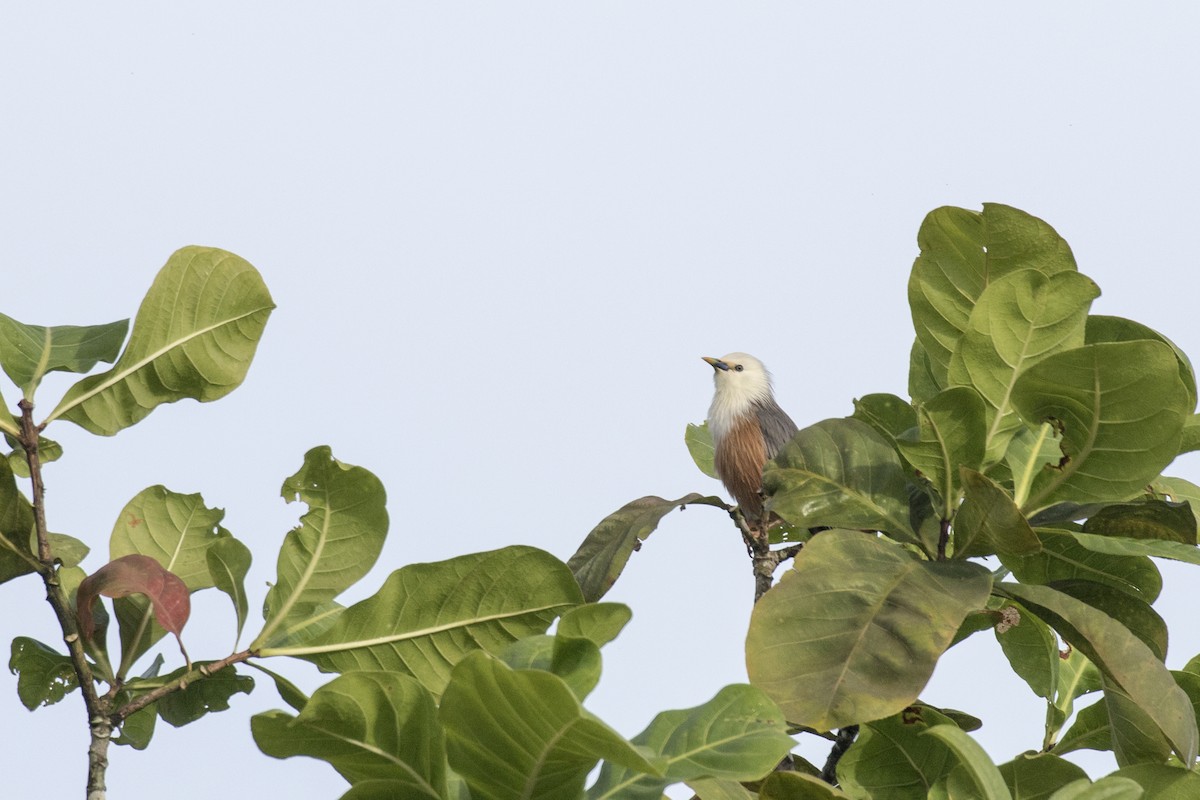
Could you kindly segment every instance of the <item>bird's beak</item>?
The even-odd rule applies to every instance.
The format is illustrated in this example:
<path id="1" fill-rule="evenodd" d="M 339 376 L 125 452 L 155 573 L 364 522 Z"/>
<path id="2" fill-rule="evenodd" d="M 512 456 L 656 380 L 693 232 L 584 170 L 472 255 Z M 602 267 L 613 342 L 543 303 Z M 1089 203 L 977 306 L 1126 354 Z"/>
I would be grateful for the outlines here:
<path id="1" fill-rule="evenodd" d="M 718 359 L 710 357 L 703 357 L 701 358 L 715 369 L 726 371 L 729 371 L 729 365 Z"/>

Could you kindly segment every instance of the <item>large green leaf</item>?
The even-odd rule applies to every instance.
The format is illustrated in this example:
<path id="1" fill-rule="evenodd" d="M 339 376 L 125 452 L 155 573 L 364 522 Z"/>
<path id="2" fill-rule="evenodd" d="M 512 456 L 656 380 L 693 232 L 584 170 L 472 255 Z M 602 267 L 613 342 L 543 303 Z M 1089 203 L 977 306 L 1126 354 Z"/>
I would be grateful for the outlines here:
<path id="1" fill-rule="evenodd" d="M 309 659 L 324 671 L 344 672 L 379 669 L 401 671 L 413 676 L 435 695 L 441 694 L 455 664 L 472 651 L 482 649 L 497 654 L 518 638 L 544 632 L 557 615 L 582 601 L 577 585 L 566 566 L 549 554 L 531 547 L 514 546 L 495 551 L 467 555 L 436 563 L 409 565 L 393 572 L 376 594 L 344 610 L 329 629 L 305 643 L 261 648 L 262 656 L 289 655 Z"/>
<path id="2" fill-rule="evenodd" d="M 1175 502 L 1187 501 L 1197 519 L 1197 523 L 1200 524 L 1200 486 L 1181 478 L 1161 476 L 1150 484 L 1150 491 L 1164 499 Z"/>
<path id="3" fill-rule="evenodd" d="M 973 388 L 961 386 L 945 390 L 919 406 L 916 411 L 918 426 L 896 438 L 895 444 L 901 454 L 937 491 L 942 501 L 941 517 L 949 519 L 957 507 L 960 488 L 960 468 L 979 469 L 984 459 L 984 432 L 986 425 L 983 401 Z"/>
<path id="4" fill-rule="evenodd" d="M 538 670 L 513 670 L 483 652 L 475 651 L 458 663 L 440 703 L 440 717 L 446 733 L 450 766 L 468 782 L 474 800 L 559 800 L 580 797 L 586 776 L 601 758 L 637 771 L 661 775 L 661 768 L 647 760 L 647 754 L 583 709 L 570 689 L 555 675 Z"/>
<path id="5" fill-rule="evenodd" d="M 1190 399 L 1190 408 L 1195 409 L 1197 402 L 1197 391 L 1195 373 L 1189 358 L 1174 342 L 1160 333 L 1138 322 L 1120 317 L 1101 315 L 1090 315 L 1086 323 L 1086 344 L 1143 340 L 1159 341 L 1170 346 L 1177 360 L 1180 379 L 1188 392 Z"/>
<path id="6" fill-rule="evenodd" d="M 946 387 L 951 357 L 968 326 L 972 309 L 990 284 L 1017 270 L 1034 269 L 1047 275 L 1076 270 L 1074 259 L 1066 242 L 1045 222 L 1014 208 L 998 204 L 985 204 L 982 213 L 951 207 L 938 208 L 927 215 L 918 232 L 919 255 L 913 266 L 908 286 L 908 296 L 917 337 L 927 354 L 930 372 L 939 387 Z"/>
<path id="7" fill-rule="evenodd" d="M 984 566 L 968 562 L 931 562 L 918 559 L 901 546 L 859 532 L 834 529 L 815 536 L 795 558 L 795 565 L 754 607 L 746 643 L 747 668 L 751 681 L 779 704 L 790 722 L 823 730 L 883 718 L 911 704 L 925 686 L 941 653 L 947 648 L 967 614 L 985 606 L 991 585 L 991 576 Z"/>
<path id="8" fill-rule="evenodd" d="M 1109 681 L 1105 681 L 1104 698 L 1103 703 L 1108 715 L 1111 731 L 1112 748 L 1119 767 L 1142 763 L 1165 763 L 1171 755 L 1171 746 L 1150 715 L 1125 693 Z"/>
<path id="9" fill-rule="evenodd" d="M 200 494 L 185 495 L 173 492 L 160 485 L 145 489 L 128 502 L 119 515 L 110 537 L 110 558 L 114 560 L 133 554 L 149 556 L 180 578 L 191 592 L 214 586 L 206 556 L 208 548 L 221 538 L 233 538 L 219 525 L 225 511 L 206 507 Z M 149 600 L 141 595 L 132 595 L 115 600 L 114 606 L 120 627 L 122 662 L 117 674 L 124 677 L 134 662 L 166 633 L 156 622 Z"/>
<path id="10" fill-rule="evenodd" d="M 555 674 L 563 680 L 582 703 L 598 684 L 602 669 L 602 661 L 598 645 L 590 640 L 560 635 L 535 635 L 518 639 L 500 652 L 498 657 L 512 669 L 537 669 Z"/>
<path id="11" fill-rule="evenodd" d="M 922 402 L 931 398 L 943 389 L 946 381 L 946 374 L 942 372 L 941 379 L 935 374 L 933 362 L 921 341 L 919 336 L 914 342 L 910 352 L 910 367 L 908 381 L 908 390 L 913 402 Z"/>
<path id="12" fill-rule="evenodd" d="M 665 773 L 660 777 L 609 762 L 603 765 L 597 782 L 588 790 L 590 799 L 615 798 L 622 800 L 659 800 L 668 784 L 708 777 L 747 781 L 759 779 L 771 771 L 796 743 L 786 733 L 787 723 L 778 708 L 762 691 L 748 685 L 732 685 L 723 688 L 711 701 L 691 709 L 667 711 L 658 714 L 646 729 L 631 740 L 634 744 L 643 746 L 661 758 Z"/>
<path id="13" fill-rule="evenodd" d="M 1052 583 L 1053 588 L 1087 604 L 1103 613 L 1110 618 L 1121 623 L 1146 644 L 1160 661 L 1164 661 L 1167 653 L 1168 635 L 1166 623 L 1151 607 L 1146 601 L 1130 593 L 1088 580 L 1069 580 Z"/>
<path id="14" fill-rule="evenodd" d="M 403 800 L 447 798 L 445 742 L 432 696 L 411 678 L 393 672 L 365 671 L 338 677 L 315 692 L 297 716 L 278 710 L 253 715 L 250 730 L 261 751 L 279 759 L 302 755 L 325 760 L 349 781 L 388 780 L 395 782 L 393 798 Z"/>
<path id="15" fill-rule="evenodd" d="M 1022 428 L 1011 440 L 1005 456 L 1004 465 L 1011 477 L 1015 502 L 1019 507 L 1024 505 L 1036 476 L 1045 469 L 1057 464 L 1063 455 L 1059 444 L 1061 438 L 1054 430 L 1053 426 L 1044 423 L 1036 428 Z M 993 471 L 1000 472 L 995 466 Z"/>
<path id="16" fill-rule="evenodd" d="M 285 643 L 290 639 L 289 628 L 293 623 L 302 623 L 333 601 L 335 597 L 366 574 L 378 559 L 386 536 L 388 524 L 385 489 L 379 479 L 366 469 L 346 464 L 333 458 L 329 446 L 319 446 L 306 453 L 302 468 L 283 483 L 282 495 L 289 503 L 298 498 L 309 506 L 309 510 L 301 519 L 301 524 L 286 535 L 278 557 L 278 580 L 267 594 L 264 609 L 266 624 L 251 646 L 252 650 Z"/>
<path id="17" fill-rule="evenodd" d="M 1025 753 L 1006 763 L 999 765 L 998 769 L 1013 796 L 1013 800 L 1046 800 L 1058 789 L 1076 780 L 1086 780 L 1087 776 L 1082 768 L 1051 753 Z"/>
<path id="18" fill-rule="evenodd" d="M 869 798 L 873 800 L 912 800 L 926 797 L 931 788 L 955 767 L 956 761 L 951 749 L 939 738 L 921 735 L 931 727 L 952 722 L 948 717 L 927 707 L 907 708 L 895 715 L 863 725 L 857 739 L 837 765 L 837 778 L 842 789 L 853 798 Z"/>
<path id="19" fill-rule="evenodd" d="M 764 469 L 764 491 L 769 497 L 766 507 L 792 524 L 801 527 L 827 526 L 881 530 L 896 538 L 916 542 L 916 537 L 910 526 L 904 468 L 891 444 L 866 423 L 854 418 L 825 420 L 800 431 Z"/>
<path id="20" fill-rule="evenodd" d="M 1042 544 L 1041 552 L 1019 555 L 1000 553 L 1001 562 L 1024 584 L 1046 584 L 1056 581 L 1080 579 L 1092 581 L 1133 593 L 1151 604 L 1157 598 L 1162 587 L 1162 579 L 1157 567 L 1144 553 L 1130 552 L 1106 552 L 1080 542 L 1079 537 L 1086 535 L 1073 532 L 1039 528 L 1037 532 Z M 1104 538 L 1096 536 L 1088 541 Z"/>
<path id="21" fill-rule="evenodd" d="M 583 592 L 584 598 L 589 602 L 596 602 L 611 588 L 623 570 L 630 556 L 656 528 L 663 517 L 677 508 L 682 509 L 691 503 L 721 507 L 725 505 L 719 498 L 692 493 L 675 500 L 668 500 L 652 495 L 632 501 L 604 519 L 588 534 L 568 563 Z"/>
<path id="22" fill-rule="evenodd" d="M 707 778 L 687 782 L 688 787 L 696 794 L 695 800 L 759 800 L 763 797 L 758 793 L 754 793 L 744 787 L 741 783 L 736 781 Z"/>
<path id="23" fill-rule="evenodd" d="M 959 558 L 990 555 L 1000 552 L 1012 555 L 1025 555 L 1039 552 L 1042 548 L 1041 542 L 1012 498 L 1003 488 L 986 476 L 963 466 L 960 478 L 965 497 L 954 518 L 954 557 Z"/>
<path id="24" fill-rule="evenodd" d="M 1080 710 L 1073 723 L 1054 747 L 1054 752 L 1062 755 L 1084 749 L 1101 750 L 1106 751 L 1112 749 L 1112 726 L 1105 701 L 1101 700 Z"/>
<path id="25" fill-rule="evenodd" d="M 159 405 L 187 398 L 208 402 L 225 396 L 243 382 L 274 303 L 259 273 L 248 262 L 231 253 L 213 248 L 190 246 L 173 253 L 159 273 L 139 309 L 127 347 L 110 371 L 78 381 L 64 396 L 45 422 L 63 417 L 98 435 L 112 435 L 144 418 Z"/>
<path id="26" fill-rule="evenodd" d="M 988 422 L 984 439 L 989 460 L 995 461 L 1002 457 L 1011 438 L 1022 426 L 1011 404 L 1013 386 L 1022 371 L 1053 353 L 1083 345 L 1085 320 L 1091 303 L 1101 292 L 1091 279 L 1077 272 L 1066 271 L 1048 275 L 1035 269 L 1022 269 L 995 279 L 985 288 L 971 312 L 966 329 L 951 357 L 948 379 L 952 385 L 974 387 L 986 402 Z"/>
<path id="27" fill-rule="evenodd" d="M 1079 600 L 1045 586 L 1002 583 L 995 588 L 1016 600 L 1052 625 L 1066 641 L 1083 652 L 1110 679 L 1138 705 L 1144 709 L 1185 764 L 1191 765 L 1196 759 L 1198 742 L 1197 721 L 1188 696 L 1176 683 L 1164 665 L 1146 645 L 1123 625 L 1102 612 Z"/>
<path id="28" fill-rule="evenodd" d="M 99 362 L 111 363 L 116 359 L 126 335 L 129 323 L 127 319 L 107 324 L 90 326 L 60 326 L 48 327 L 24 324 L 0 313 L 0 366 L 4 371 L 23 392 L 26 399 L 32 399 L 38 385 L 46 373 L 53 371 L 66 371 L 76 373 L 87 373 Z"/>
<path id="29" fill-rule="evenodd" d="M 1042 508 L 1057 502 L 1109 502 L 1134 497 L 1176 457 L 1184 420 L 1191 412 L 1188 395 L 1178 376 L 1177 360 L 1169 347 L 1156 341 L 1092 344 L 1047 357 L 1021 374 L 1012 390 L 1012 403 L 1030 425 L 1048 421 L 1062 432 L 1061 448 L 1064 456 L 1057 469 L 1043 470 L 1035 479 L 1025 510 Z"/>

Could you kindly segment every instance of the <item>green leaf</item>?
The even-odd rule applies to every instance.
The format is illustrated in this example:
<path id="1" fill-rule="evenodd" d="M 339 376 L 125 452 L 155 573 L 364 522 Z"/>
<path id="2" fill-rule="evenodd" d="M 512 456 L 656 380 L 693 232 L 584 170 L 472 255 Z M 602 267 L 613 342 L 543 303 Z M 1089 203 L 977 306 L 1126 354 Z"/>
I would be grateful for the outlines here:
<path id="1" fill-rule="evenodd" d="M 1192 771 L 1172 766 L 1148 764 L 1120 768 L 1113 776 L 1132 780 L 1145 790 L 1144 800 L 1192 800 L 1200 795 L 1200 775 Z"/>
<path id="2" fill-rule="evenodd" d="M 250 727 L 257 746 L 266 754 L 279 759 L 303 755 L 326 761 L 349 781 L 386 780 L 397 781 L 405 787 L 392 798 L 446 798 L 446 764 L 444 739 L 432 696 L 411 678 L 393 672 L 365 671 L 338 677 L 316 691 L 297 717 L 278 710 L 253 715 Z"/>
<path id="3" fill-rule="evenodd" d="M 1052 795 L 1049 800 L 1138 800 L 1143 797 L 1143 791 L 1138 784 L 1125 778 L 1109 776 L 1093 784 L 1085 778 L 1076 781 L 1063 787 Z"/>
<path id="4" fill-rule="evenodd" d="M 759 800 L 849 800 L 849 795 L 826 783 L 820 778 L 796 772 L 773 772 L 763 781 L 758 796 Z"/>
<path id="5" fill-rule="evenodd" d="M 222 537 L 230 534 L 219 526 L 225 511 L 206 507 L 200 494 L 185 495 L 173 492 L 160 485 L 145 489 L 128 502 L 119 515 L 110 537 L 110 558 L 114 560 L 131 555 L 147 555 L 181 579 L 190 593 L 213 585 L 206 559 L 207 549 Z M 117 674 L 125 676 L 136 660 L 166 633 L 156 624 L 150 602 L 143 595 L 120 598 L 114 605 L 120 628 L 123 658 Z"/>
<path id="6" fill-rule="evenodd" d="M 499 657 L 512 669 L 537 669 L 555 674 L 563 680 L 582 703 L 599 682 L 602 667 L 599 647 L 589 640 L 564 636 L 541 635 L 525 637 L 514 642 L 500 652 Z"/>
<path id="7" fill-rule="evenodd" d="M 1193 764 L 1197 753 L 1197 722 L 1189 699 L 1151 650 L 1123 625 L 1081 601 L 1045 586 L 1003 583 L 996 586 L 1001 593 L 1016 600 L 1053 626 L 1066 641 L 1083 652 L 1109 678 L 1137 704 L 1145 710 L 1185 764 Z"/>
<path id="8" fill-rule="evenodd" d="M 1070 648 L 1066 656 L 1061 658 L 1057 670 L 1058 676 L 1056 694 L 1053 702 L 1047 708 L 1044 750 L 1053 745 L 1062 726 L 1073 713 L 1074 701 L 1078 698 L 1089 693 L 1099 691 L 1102 687 L 1102 677 L 1098 669 L 1078 649 Z"/>
<path id="9" fill-rule="evenodd" d="M 1103 701 L 1110 722 L 1112 747 L 1119 767 L 1142 763 L 1164 763 L 1171 756 L 1171 746 L 1148 713 L 1144 710 L 1124 692 L 1106 680 Z"/>
<path id="10" fill-rule="evenodd" d="M 989 461 L 996 461 L 1002 457 L 1011 438 L 1022 426 L 1011 404 L 1013 386 L 1021 372 L 1051 354 L 1084 345 L 1084 322 L 1091 303 L 1100 293 L 1099 287 L 1090 279 L 1078 272 L 1068 271 L 1047 275 L 1035 269 L 1022 269 L 995 279 L 985 288 L 971 311 L 966 329 L 951 357 L 948 378 L 953 386 L 973 386 L 987 403 L 986 431 L 983 436 Z"/>
<path id="11" fill-rule="evenodd" d="M 692 458 L 698 468 L 707 476 L 714 479 L 718 479 L 714 464 L 715 455 L 714 444 L 706 422 L 699 425 L 689 423 L 685 430 L 685 443 Z"/>
<path id="12" fill-rule="evenodd" d="M 247 546 L 231 535 L 226 535 L 219 538 L 211 543 L 206 552 L 206 559 L 209 573 L 216 588 L 229 596 L 234 606 L 237 622 L 237 636 L 234 643 L 239 640 L 248 614 L 248 601 L 245 591 L 244 582 L 252 560 L 251 552 Z"/>
<path id="13" fill-rule="evenodd" d="M 883 393 L 866 395 L 854 401 L 854 410 L 852 417 L 868 424 L 885 439 L 894 445 L 897 438 L 918 424 L 917 415 L 913 405 L 894 395 Z"/>
<path id="14" fill-rule="evenodd" d="M 602 766 L 598 780 L 587 794 L 593 800 L 608 798 L 658 800 L 668 784 L 708 777 L 747 781 L 759 779 L 771 771 L 796 743 L 786 733 L 787 723 L 779 709 L 762 691 L 748 685 L 731 685 L 723 688 L 707 703 L 690 709 L 666 711 L 658 714 L 646 729 L 632 739 L 633 744 L 640 745 L 661 758 L 665 771 L 661 777 L 645 775 L 642 771 L 607 762 Z"/>
<path id="15" fill-rule="evenodd" d="M 1018 431 L 1009 444 L 1004 463 L 1012 477 L 1013 495 L 1017 506 L 1024 506 L 1035 477 L 1044 470 L 1058 464 L 1062 455 L 1059 442 L 1061 437 L 1057 435 L 1051 425 L 1044 423 L 1036 428 L 1024 428 Z"/>
<path id="16" fill-rule="evenodd" d="M 942 517 L 950 518 L 958 504 L 960 468 L 978 469 L 984 458 L 984 432 L 986 425 L 982 398 L 973 388 L 960 386 L 945 390 L 917 407 L 918 426 L 896 439 L 895 443 L 902 456 L 935 487 L 943 502 Z"/>
<path id="17" fill-rule="evenodd" d="M 1085 533 L 1141 539 L 1152 539 L 1178 542 L 1193 546 L 1197 545 L 1197 521 L 1190 504 L 1186 501 L 1179 503 L 1156 499 L 1144 499 L 1128 503 L 1105 506 L 1087 520 L 1083 528 Z"/>
<path id="18" fill-rule="evenodd" d="M 152 704 L 125 718 L 120 724 L 111 741 L 115 744 L 131 747 L 135 750 L 143 750 L 147 748 L 153 736 L 158 718 L 156 704 Z"/>
<path id="19" fill-rule="evenodd" d="M 248 694 L 254 689 L 254 682 L 251 677 L 238 674 L 233 666 L 227 666 L 201 679 L 190 682 L 185 688 L 167 695 L 156 702 L 158 714 L 164 721 L 175 727 L 181 727 L 197 720 L 209 713 L 228 710 L 230 698 L 236 694 Z M 152 688 L 180 678 L 190 668 L 184 667 L 151 681 L 133 680 L 126 685 L 132 692 L 141 687 Z M 212 662 L 199 662 L 194 666 L 199 667 Z"/>
<path id="20" fill-rule="evenodd" d="M 455 664 L 472 651 L 480 648 L 498 654 L 513 641 L 528 635 L 544 633 L 554 618 L 581 601 L 579 590 L 568 569 L 553 556 L 531 547 L 515 546 L 500 550 L 463 556 L 442 562 L 409 565 L 392 573 L 375 595 L 347 608 L 325 632 L 300 645 L 262 648 L 261 656 L 292 655 L 314 662 L 323 671 L 393 670 L 410 674 L 437 696 L 442 692 Z"/>
<path id="21" fill-rule="evenodd" d="M 1186 418 L 1179 449 L 1179 455 L 1200 450 L 1200 414 L 1194 414 Z"/>
<path id="22" fill-rule="evenodd" d="M 1049 422 L 1062 432 L 1061 448 L 1064 456 L 1057 469 L 1044 470 L 1036 477 L 1025 509 L 1043 508 L 1057 502 L 1107 502 L 1134 497 L 1174 459 L 1178 450 L 1184 419 L 1191 413 L 1187 393 L 1178 377 L 1177 362 L 1170 348 L 1157 342 L 1139 341 L 1088 345 L 1049 356 L 1022 373 L 1013 388 L 1012 403 L 1029 424 Z"/>
<path id="23" fill-rule="evenodd" d="M 0 583 L 33 572 L 36 564 L 36 559 L 30 548 L 31 532 L 34 526 L 34 516 L 32 506 L 17 487 L 15 478 L 6 459 L 0 459 Z"/>
<path id="24" fill-rule="evenodd" d="M 820 526 L 881 530 L 899 539 L 916 542 L 908 517 L 908 504 L 904 469 L 894 449 L 885 439 L 867 424 L 855 418 L 825 420 L 801 430 L 764 469 L 763 490 L 769 497 L 766 507 L 793 525 L 806 528 Z"/>
<path id="25" fill-rule="evenodd" d="M 1063 755 L 1077 750 L 1086 749 L 1102 751 L 1112 750 L 1112 726 L 1107 707 L 1103 699 L 1080 710 L 1071 726 L 1054 747 L 1054 752 Z"/>
<path id="26" fill-rule="evenodd" d="M 343 463 L 334 458 L 328 445 L 308 450 L 301 469 L 283 483 L 282 496 L 289 502 L 299 499 L 310 508 L 301 518 L 301 525 L 287 534 L 278 557 L 278 579 L 267 595 L 264 605 L 265 625 L 251 646 L 252 651 L 283 643 L 272 634 L 286 624 L 307 619 L 333 601 L 335 597 L 366 574 L 378 559 L 387 533 L 386 491 L 377 477 L 366 469 Z"/>
<path id="27" fill-rule="evenodd" d="M 632 617 L 632 610 L 622 603 L 588 603 L 571 608 L 564 612 L 557 625 L 557 635 L 588 639 L 600 647 L 616 639 Z"/>
<path id="28" fill-rule="evenodd" d="M 245 260 L 220 249 L 190 246 L 173 253 L 159 273 L 139 309 L 128 344 L 111 371 L 83 379 L 71 387 L 44 422 L 65 418 L 96 434 L 110 436 L 146 417 L 159 405 L 189 398 L 209 403 L 226 395 L 242 383 L 274 304 L 259 273 Z"/>
<path id="29" fill-rule="evenodd" d="M 683 509 L 690 504 L 702 504 L 725 508 L 725 504 L 718 498 L 692 493 L 675 500 L 668 500 L 652 495 L 632 501 L 600 522 L 587 536 L 567 563 L 581 587 L 585 601 L 595 602 L 605 595 L 622 572 L 630 556 L 657 527 L 663 517 L 676 508 Z"/>
<path id="30" fill-rule="evenodd" d="M 969 774 L 979 792 L 978 796 L 983 800 L 1012 800 L 1012 797 L 999 771 L 979 744 L 955 724 L 939 724 L 928 728 L 924 733 L 942 740 L 955 754 L 959 762 Z"/>
<path id="31" fill-rule="evenodd" d="M 1077 780 L 1087 780 L 1087 776 L 1082 768 L 1053 754 L 1047 753 L 1025 753 L 998 767 L 999 771 L 1015 800 L 1046 800 L 1057 790 Z"/>
<path id="32" fill-rule="evenodd" d="M 1147 645 L 1160 661 L 1165 660 L 1167 650 L 1168 636 L 1166 623 L 1145 601 L 1129 593 L 1087 580 L 1069 580 L 1052 583 L 1053 588 L 1087 604 L 1122 624 Z"/>
<path id="33" fill-rule="evenodd" d="M 1042 544 L 1011 496 L 999 485 L 979 472 L 963 467 L 960 479 L 965 495 L 954 519 L 954 557 L 959 558 L 991 555 L 998 552 L 1016 556 L 1041 552 Z"/>
<path id="34" fill-rule="evenodd" d="M 919 403 L 933 397 L 944 388 L 945 381 L 938 378 L 935 374 L 932 360 L 918 337 L 914 342 L 910 352 L 910 365 L 908 381 L 908 391 L 913 401 Z"/>
<path id="35" fill-rule="evenodd" d="M 1015 271 L 1032 268 L 1046 275 L 1076 270 L 1075 262 L 1067 243 L 1046 223 L 1017 209 L 997 204 L 985 204 L 982 213 L 949 207 L 938 208 L 927 215 L 918 232 L 920 254 L 914 263 L 908 286 L 908 296 L 918 340 L 928 354 L 929 371 L 939 387 L 947 387 L 951 357 L 968 326 L 972 310 L 986 288 L 992 283 Z"/>
<path id="36" fill-rule="evenodd" d="M 911 704 L 925 686 L 940 655 L 946 650 L 967 614 L 985 606 L 991 586 L 991 575 L 983 566 L 968 562 L 933 562 L 918 560 L 903 547 L 862 533 L 835 529 L 815 536 L 795 558 L 795 566 L 754 606 L 746 644 L 747 669 L 752 683 L 768 693 L 792 723 L 826 730 L 889 716 Z"/>
<path id="37" fill-rule="evenodd" d="M 1189 358 L 1177 345 L 1164 335 L 1138 322 L 1114 316 L 1094 315 L 1088 317 L 1086 327 L 1086 344 L 1143 340 L 1159 341 L 1170 346 L 1177 360 L 1180 379 L 1189 393 L 1190 401 L 1190 408 L 1195 409 L 1197 402 L 1197 393 L 1195 373 Z"/>
<path id="38" fill-rule="evenodd" d="M 910 800 L 926 797 L 931 788 L 955 767 L 956 761 L 952 752 L 942 739 L 921 735 L 933 726 L 950 723 L 948 718 L 927 707 L 905 709 L 902 713 L 862 725 L 858 738 L 838 763 L 837 777 L 842 790 L 854 798 L 869 798 L 873 800 Z"/>
<path id="39" fill-rule="evenodd" d="M 690 781 L 686 784 L 696 795 L 699 800 L 762 800 L 762 795 L 758 793 L 752 793 L 737 781 L 704 778 Z"/>
<path id="40" fill-rule="evenodd" d="M 7 457 L 10 467 L 15 475 L 24 478 L 30 477 L 26 451 L 16 436 L 6 432 L 4 439 L 14 449 Z M 63 453 L 63 449 L 59 443 L 39 435 L 38 440 L 38 451 L 40 463 L 44 466 L 60 459 Z M 4 411 L 0 410 L 0 421 L 5 417 Z M 4 408 L 1 399 L 0 401 L 0 409 Z"/>
<path id="41" fill-rule="evenodd" d="M 0 313 L 0 366 L 4 371 L 23 392 L 25 398 L 31 400 L 43 376 L 52 370 L 86 374 L 100 361 L 111 363 L 116 359 L 128 329 L 129 319 L 102 325 L 86 326 L 62 326 L 48 327 L 24 324 Z"/>
<path id="42" fill-rule="evenodd" d="M 36 640 L 26 637 L 17 637 L 12 642 L 9 670 L 18 676 L 17 692 L 22 703 L 30 712 L 40 706 L 51 705 L 61 700 L 65 695 L 78 687 L 78 681 L 70 657 Z"/>
<path id="43" fill-rule="evenodd" d="M 1017 604 L 1006 603 L 1003 622 L 995 627 L 995 636 L 1015 673 L 1025 681 L 1036 695 L 1053 702 L 1057 691 L 1060 656 L 1057 637 L 1044 622 Z"/>
<path id="44" fill-rule="evenodd" d="M 252 661 L 247 661 L 246 665 L 268 675 L 274 682 L 281 699 L 296 711 L 302 711 L 307 704 L 309 697 L 289 680 L 283 676 Z"/>
<path id="45" fill-rule="evenodd" d="M 439 715 L 446 732 L 450 766 L 467 781 L 475 800 L 555 800 L 580 796 L 587 775 L 600 758 L 643 772 L 661 773 L 641 751 L 583 709 L 570 689 L 557 676 L 537 670 L 513 670 L 478 650 L 457 663 L 442 700 Z"/>
<path id="46" fill-rule="evenodd" d="M 1198 524 L 1200 524 L 1200 486 L 1180 478 L 1161 476 L 1151 483 L 1151 491 L 1167 500 L 1175 502 L 1187 501 L 1192 509 L 1193 515 L 1197 517 Z"/>
<path id="47" fill-rule="evenodd" d="M 1041 528 L 1038 532 L 1043 548 L 1040 553 L 1017 555 L 1000 554 L 1001 562 L 1024 584 L 1046 584 L 1056 581 L 1078 579 L 1089 580 L 1132 593 L 1151 603 L 1157 598 L 1162 586 L 1161 576 L 1156 566 L 1144 555 L 1097 552 L 1095 545 L 1085 545 L 1077 538 L 1083 534 Z M 1092 537 L 1091 542 L 1104 537 Z"/>

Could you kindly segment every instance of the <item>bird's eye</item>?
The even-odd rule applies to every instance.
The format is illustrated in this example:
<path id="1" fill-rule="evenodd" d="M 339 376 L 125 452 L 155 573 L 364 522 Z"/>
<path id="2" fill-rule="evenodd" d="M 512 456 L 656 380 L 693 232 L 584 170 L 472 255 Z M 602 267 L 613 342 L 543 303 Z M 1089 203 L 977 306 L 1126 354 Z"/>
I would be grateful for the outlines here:
<path id="1" fill-rule="evenodd" d="M 743 365 L 739 365 L 734 366 L 735 371 L 741 372 L 744 368 Z"/>

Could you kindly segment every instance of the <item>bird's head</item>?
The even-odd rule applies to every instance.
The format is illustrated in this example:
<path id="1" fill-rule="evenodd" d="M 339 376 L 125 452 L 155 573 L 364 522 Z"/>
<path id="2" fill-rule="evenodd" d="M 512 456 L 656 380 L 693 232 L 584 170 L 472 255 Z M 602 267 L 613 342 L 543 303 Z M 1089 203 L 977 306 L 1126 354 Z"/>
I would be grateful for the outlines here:
<path id="1" fill-rule="evenodd" d="M 733 408 L 747 406 L 751 403 L 771 396 L 771 378 L 763 364 L 756 358 L 745 353 L 735 352 L 718 359 L 710 357 L 702 358 L 714 368 L 715 399 L 720 399 Z"/>

